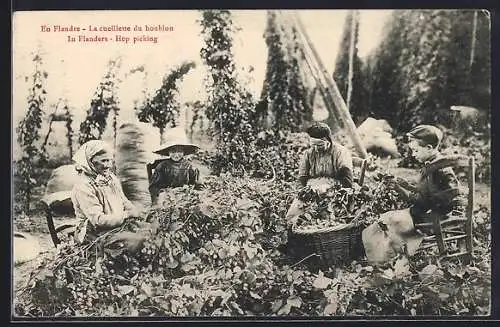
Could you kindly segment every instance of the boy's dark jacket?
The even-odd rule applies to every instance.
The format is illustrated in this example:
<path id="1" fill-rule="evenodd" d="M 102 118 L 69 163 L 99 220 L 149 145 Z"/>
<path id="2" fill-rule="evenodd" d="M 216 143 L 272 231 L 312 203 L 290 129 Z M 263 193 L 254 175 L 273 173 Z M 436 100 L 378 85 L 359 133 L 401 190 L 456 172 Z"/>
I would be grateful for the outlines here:
<path id="1" fill-rule="evenodd" d="M 439 169 L 426 176 L 421 176 L 416 188 L 416 193 L 411 197 L 414 203 L 410 210 L 413 217 L 420 217 L 428 211 L 429 209 L 436 213 L 445 215 L 451 211 L 455 205 L 457 194 L 458 196 L 458 180 L 452 168 L 448 167 L 448 168 Z M 439 158 L 441 156 L 437 155 L 429 159 L 426 164 Z"/>

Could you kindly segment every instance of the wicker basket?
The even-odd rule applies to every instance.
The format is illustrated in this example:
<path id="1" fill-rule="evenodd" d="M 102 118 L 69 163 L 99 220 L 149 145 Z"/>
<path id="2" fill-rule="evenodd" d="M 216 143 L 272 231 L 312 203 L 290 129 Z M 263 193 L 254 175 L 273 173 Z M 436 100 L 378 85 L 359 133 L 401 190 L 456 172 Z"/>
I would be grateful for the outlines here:
<path id="1" fill-rule="evenodd" d="M 303 261 L 308 265 L 316 268 L 323 269 L 358 259 L 363 255 L 363 249 L 361 235 L 362 230 L 364 226 L 359 223 L 341 224 L 336 226 L 313 230 L 306 230 L 298 228 L 294 228 L 289 231 L 288 242 L 288 248 L 289 254 L 299 260 L 306 258 L 308 259 Z"/>

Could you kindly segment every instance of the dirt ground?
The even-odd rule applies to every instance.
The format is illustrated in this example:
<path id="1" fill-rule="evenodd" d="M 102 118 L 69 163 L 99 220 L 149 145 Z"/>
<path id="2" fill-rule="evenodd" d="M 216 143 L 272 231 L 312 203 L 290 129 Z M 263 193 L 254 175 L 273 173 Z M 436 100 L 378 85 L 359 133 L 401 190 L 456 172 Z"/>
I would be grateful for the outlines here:
<path id="1" fill-rule="evenodd" d="M 25 232 L 30 234 L 38 240 L 40 247 L 40 253 L 37 258 L 31 261 L 15 266 L 13 270 L 13 279 L 14 291 L 22 287 L 27 283 L 30 274 L 39 264 L 42 258 L 46 256 L 54 255 L 56 249 L 50 237 L 47 226 L 45 217 L 42 212 L 37 212 L 30 217 L 16 217 L 14 225 L 14 231 Z M 399 168 L 396 160 L 383 160 L 379 162 L 380 166 L 385 168 L 396 177 L 404 178 L 410 181 L 418 178 L 418 174 L 415 169 Z M 491 209 L 491 190 L 490 186 L 482 183 L 476 183 L 476 208 L 483 207 Z M 56 224 L 63 222 L 65 218 L 56 218 Z M 370 173 L 368 172 L 366 178 L 370 178 Z M 35 192 L 40 194 L 43 192 Z"/>

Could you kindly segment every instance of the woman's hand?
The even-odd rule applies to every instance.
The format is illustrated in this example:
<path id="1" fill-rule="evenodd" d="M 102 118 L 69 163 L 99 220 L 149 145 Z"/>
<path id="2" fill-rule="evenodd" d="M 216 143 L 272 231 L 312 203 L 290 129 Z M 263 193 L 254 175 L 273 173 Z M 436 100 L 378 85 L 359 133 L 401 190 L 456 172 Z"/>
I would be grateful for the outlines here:
<path id="1" fill-rule="evenodd" d="M 124 219 L 135 218 L 137 218 L 141 216 L 141 211 L 140 209 L 136 207 L 133 207 L 126 210 L 125 209 L 124 215 Z"/>
<path id="2" fill-rule="evenodd" d="M 378 168 L 379 168 L 377 163 L 376 162 L 376 158 L 371 156 L 367 159 L 367 162 L 366 169 L 371 172 L 374 171 Z"/>
<path id="3" fill-rule="evenodd" d="M 135 214 L 131 210 L 128 210 L 124 211 L 123 219 L 124 221 L 128 219 L 135 218 Z"/>
<path id="4" fill-rule="evenodd" d="M 202 190 L 206 188 L 206 186 L 202 183 L 195 183 L 194 188 L 196 190 Z"/>

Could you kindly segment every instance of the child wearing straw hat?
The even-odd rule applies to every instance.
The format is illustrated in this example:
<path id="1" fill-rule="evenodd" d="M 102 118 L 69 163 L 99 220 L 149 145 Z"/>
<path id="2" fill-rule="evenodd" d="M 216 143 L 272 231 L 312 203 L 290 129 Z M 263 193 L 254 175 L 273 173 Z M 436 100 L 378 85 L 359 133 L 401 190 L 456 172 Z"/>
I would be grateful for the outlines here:
<path id="1" fill-rule="evenodd" d="M 149 189 L 152 199 L 154 205 L 157 201 L 158 196 L 162 189 L 180 187 L 184 185 L 193 185 L 198 189 L 202 188 L 203 184 L 200 179 L 199 170 L 193 166 L 193 164 L 186 159 L 186 156 L 195 153 L 199 148 L 198 146 L 189 142 L 185 131 L 181 128 L 173 128 L 168 130 L 165 136 L 166 142 L 161 145 L 158 149 L 152 152 L 168 157 L 157 166 L 152 177 Z"/>

